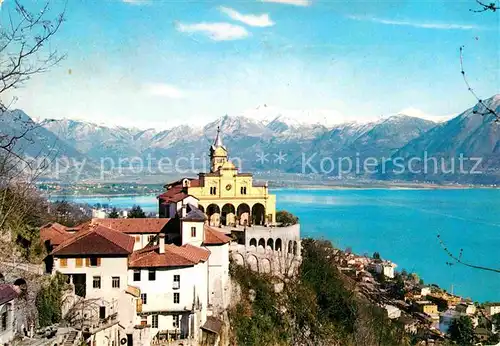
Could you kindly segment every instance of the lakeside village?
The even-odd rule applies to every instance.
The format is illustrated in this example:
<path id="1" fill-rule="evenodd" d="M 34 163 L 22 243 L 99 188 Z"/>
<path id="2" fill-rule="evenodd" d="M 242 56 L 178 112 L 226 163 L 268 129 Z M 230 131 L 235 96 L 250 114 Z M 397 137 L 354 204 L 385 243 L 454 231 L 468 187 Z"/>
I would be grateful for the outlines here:
<path id="1" fill-rule="evenodd" d="M 301 264 L 300 224 L 278 224 L 275 196 L 268 193 L 268 185 L 255 182 L 251 174 L 241 173 L 228 159 L 228 153 L 218 132 L 210 151 L 211 171 L 199 174 L 198 178 L 184 178 L 166 185 L 166 191 L 158 196 L 158 217 L 126 218 L 123 213 L 114 219 L 97 213 L 90 221 L 71 227 L 50 223 L 40 229 L 40 238 L 48 254 L 41 266 L 24 263 L 1 263 L 0 306 L 0 345 L 81 345 L 83 340 L 87 345 L 139 345 L 228 345 L 228 309 L 234 302 L 237 289 L 230 276 L 230 265 L 245 266 L 253 271 L 281 276 L 294 274 Z M 477 305 L 470 301 L 448 293 L 434 285 L 426 286 L 416 276 L 397 272 L 395 264 L 380 258 L 379 254 L 369 257 L 335 249 L 331 254 L 341 273 L 356 283 L 356 292 L 385 310 L 388 318 L 400 321 L 407 333 L 424 335 L 420 344 L 433 344 L 445 339 L 447 330 L 454 320 L 469 316 L 473 321 L 475 337 L 480 342 L 496 338 L 500 312 L 500 303 Z M 64 295 L 56 300 L 61 304 L 60 322 L 40 328 L 40 318 L 51 319 L 46 310 L 36 311 L 40 301 L 34 302 L 40 287 L 40 276 L 51 277 L 52 295 L 64 283 Z"/>

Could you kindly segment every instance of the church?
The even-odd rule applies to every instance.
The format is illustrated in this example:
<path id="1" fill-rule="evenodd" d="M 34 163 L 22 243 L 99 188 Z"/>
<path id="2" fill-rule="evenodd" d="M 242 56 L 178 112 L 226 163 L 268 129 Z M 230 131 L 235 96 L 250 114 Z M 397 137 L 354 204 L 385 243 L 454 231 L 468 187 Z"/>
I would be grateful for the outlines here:
<path id="1" fill-rule="evenodd" d="M 216 137 L 209 150 L 210 162 L 210 172 L 198 174 L 198 178 L 184 178 L 165 185 L 166 191 L 158 197 L 159 201 L 159 211 L 160 217 L 173 217 L 177 211 L 171 204 L 187 205 L 188 209 L 191 205 L 196 205 L 198 209 L 205 213 L 211 226 L 250 226 L 254 225 L 269 226 L 276 224 L 276 196 L 269 193 L 267 183 L 254 183 L 252 174 L 238 172 L 238 168 L 228 159 L 228 152 L 223 143 L 220 129 L 218 127 Z M 190 198 L 193 203 L 189 202 Z"/>

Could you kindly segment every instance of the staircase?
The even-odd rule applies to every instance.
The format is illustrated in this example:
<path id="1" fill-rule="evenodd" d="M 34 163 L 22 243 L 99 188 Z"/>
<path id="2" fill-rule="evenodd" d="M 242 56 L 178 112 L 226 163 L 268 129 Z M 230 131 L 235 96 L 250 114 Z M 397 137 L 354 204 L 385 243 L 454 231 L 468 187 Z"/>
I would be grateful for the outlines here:
<path id="1" fill-rule="evenodd" d="M 63 341 L 63 346 L 73 346 L 78 334 L 77 331 L 71 331 L 68 335 L 64 342 Z"/>

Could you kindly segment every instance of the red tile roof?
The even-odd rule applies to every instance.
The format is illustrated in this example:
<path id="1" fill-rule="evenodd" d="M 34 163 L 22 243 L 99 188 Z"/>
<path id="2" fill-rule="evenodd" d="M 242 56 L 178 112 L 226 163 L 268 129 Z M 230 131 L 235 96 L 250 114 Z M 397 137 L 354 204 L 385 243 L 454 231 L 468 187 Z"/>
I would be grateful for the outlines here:
<path id="1" fill-rule="evenodd" d="M 173 244 L 169 244 L 165 246 L 166 251 L 170 251 L 175 253 L 193 262 L 203 262 L 207 261 L 210 255 L 210 251 L 206 249 L 195 246 L 188 244 L 181 246 L 177 246 Z"/>
<path id="2" fill-rule="evenodd" d="M 47 240 L 52 246 L 56 246 L 60 244 L 72 235 L 68 232 L 66 227 L 58 223 L 48 223 L 40 228 L 40 239 L 44 244 Z"/>
<path id="3" fill-rule="evenodd" d="M 94 224 L 78 232 L 67 239 L 53 250 L 52 254 L 57 256 L 60 255 L 64 256 L 69 255 L 128 255 L 132 253 L 135 239 L 123 233 L 98 224 Z"/>
<path id="4" fill-rule="evenodd" d="M 201 185 L 201 183 L 199 179 L 191 179 L 190 186 L 191 187 L 200 187 Z"/>
<path id="5" fill-rule="evenodd" d="M 152 233 L 157 234 L 165 230 L 167 225 L 171 219 L 167 218 L 142 218 L 120 219 L 115 219 L 108 218 L 104 219 L 92 219 L 92 224 L 99 224 L 117 231 L 128 234 L 137 234 Z"/>
<path id="6" fill-rule="evenodd" d="M 196 178 L 183 178 L 176 181 L 169 183 L 166 184 L 165 187 L 169 186 L 170 187 L 182 186 L 183 180 L 186 179 L 190 180 L 190 187 L 199 187 L 200 185 L 200 180 Z"/>
<path id="7" fill-rule="evenodd" d="M 145 248 L 134 252 L 129 259 L 129 267 L 133 268 L 156 267 L 176 267 L 193 266 L 201 262 L 207 261 L 211 252 L 205 249 L 186 244 L 187 245 L 179 246 L 170 244 L 165 246 L 165 252 L 162 254 L 158 253 L 159 247 L 158 245 Z"/>
<path id="8" fill-rule="evenodd" d="M 232 239 L 224 234 L 221 229 L 217 229 L 209 226 L 208 225 L 204 225 L 204 239 L 203 244 L 206 245 L 222 245 L 230 242 Z"/>
<path id="9" fill-rule="evenodd" d="M 166 191 L 157 197 L 164 203 L 174 202 L 178 202 L 184 199 L 189 196 L 193 196 L 189 194 L 189 188 L 184 188 L 182 185 L 182 179 L 172 183 L 164 185 L 171 187 Z M 191 179 L 187 178 L 190 180 L 190 187 L 200 187 L 200 179 Z"/>
<path id="10" fill-rule="evenodd" d="M 8 284 L 0 284 L 0 305 L 10 301 L 18 297 L 20 293 L 19 289 L 16 286 Z"/>
<path id="11" fill-rule="evenodd" d="M 185 191 L 181 185 L 179 185 L 171 188 L 162 194 L 156 197 L 161 201 L 161 203 L 179 202 L 189 196 Z"/>

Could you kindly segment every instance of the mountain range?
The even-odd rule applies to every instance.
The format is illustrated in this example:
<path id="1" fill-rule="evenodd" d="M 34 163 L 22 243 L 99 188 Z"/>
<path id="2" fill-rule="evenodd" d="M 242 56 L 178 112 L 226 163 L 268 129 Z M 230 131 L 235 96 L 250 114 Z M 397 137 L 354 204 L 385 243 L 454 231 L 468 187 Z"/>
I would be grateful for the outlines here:
<path id="1" fill-rule="evenodd" d="M 277 114 L 264 120 L 244 116 L 224 117 L 200 127 L 182 125 L 165 130 L 102 126 L 93 123 L 66 119 L 61 120 L 47 119 L 37 124 L 35 132 L 31 134 L 33 138 L 17 148 L 20 153 L 27 155 L 54 153 L 59 157 L 87 160 L 86 176 L 94 176 L 104 160 L 140 162 L 150 160 L 154 167 L 167 161 L 171 169 L 193 169 L 192 173 L 207 169 L 208 149 L 214 139 L 219 126 L 231 158 L 245 171 L 283 172 L 304 174 L 315 173 L 338 178 L 352 178 L 357 177 L 394 180 L 451 181 L 482 183 L 496 183 L 500 175 L 500 125 L 494 123 L 495 117 L 491 114 L 483 116 L 473 110 L 481 112 L 479 104 L 448 121 L 440 123 L 400 114 L 369 123 L 347 123 L 329 126 L 301 122 L 282 114 Z M 396 157 L 405 162 L 414 157 L 432 157 L 449 161 L 461 155 L 465 157 L 482 157 L 479 167 L 482 174 L 463 174 L 425 171 L 394 174 Z M 20 131 L 18 118 L 34 123 L 29 116 L 19 109 L 1 114 L 2 133 L 13 134 Z M 482 102 L 498 113 L 500 105 L 500 94 Z M 388 161 L 384 168 L 389 170 L 383 173 L 381 163 Z M 370 170 L 363 163 L 371 159 Z M 153 168 L 153 172 L 140 172 L 136 174 L 157 174 Z M 472 168 L 472 162 L 468 162 L 466 169 Z M 415 168 L 423 168 L 417 164 Z"/>

